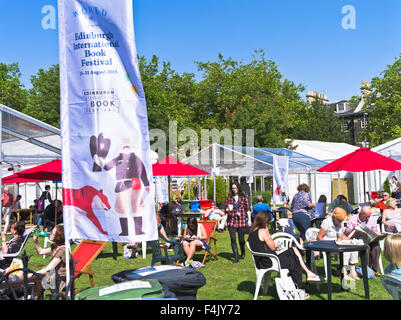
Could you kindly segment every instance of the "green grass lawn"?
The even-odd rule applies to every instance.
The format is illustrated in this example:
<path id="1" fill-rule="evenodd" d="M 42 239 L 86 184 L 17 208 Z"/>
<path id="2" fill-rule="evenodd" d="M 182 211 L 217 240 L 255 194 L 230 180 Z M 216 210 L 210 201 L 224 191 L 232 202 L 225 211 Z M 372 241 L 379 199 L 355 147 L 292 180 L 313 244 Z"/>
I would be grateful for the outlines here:
<path id="1" fill-rule="evenodd" d="M 203 273 L 206 279 L 206 285 L 198 290 L 197 300 L 252 300 L 255 288 L 256 276 L 252 258 L 248 250 L 246 254 L 246 258 L 235 265 L 231 261 L 232 255 L 228 231 L 221 233 L 216 233 L 218 253 L 218 260 L 209 260 L 199 271 Z M 141 257 L 141 248 L 137 259 L 123 259 L 123 248 L 119 247 L 117 260 L 113 260 L 111 243 L 108 243 L 104 250 L 92 264 L 92 269 L 96 286 L 110 285 L 114 284 L 111 278 L 113 274 L 126 270 L 139 268 L 150 265 L 152 253 L 150 247 L 147 251 L 146 260 Z M 363 280 L 356 281 L 356 289 L 347 292 L 341 291 L 339 277 L 332 276 L 332 300 L 365 300 Z M 380 278 L 369 279 L 370 296 L 371 300 L 393 300 L 382 286 Z M 29 267 L 33 269 L 35 264 L 47 264 L 49 259 L 37 254 L 34 248 L 32 237 L 27 243 L 25 247 L 27 254 L 32 256 L 29 262 Z M 327 284 L 320 284 L 320 293 L 315 285 L 311 285 L 310 300 L 327 300 Z M 269 288 L 268 294 L 264 296 L 261 289 L 257 300 L 273 300 L 278 299 L 273 279 Z M 81 291 L 90 287 L 88 275 L 82 275 L 76 283 L 76 290 Z M 323 259 L 317 260 L 318 274 L 324 275 Z M 332 259 L 332 269 L 336 268 L 338 262 Z M 195 255 L 195 260 L 201 261 L 201 255 Z M 383 256 L 384 269 L 388 263 Z M 43 244 L 43 238 L 39 238 L 41 245 Z M 305 284 L 305 273 L 303 279 Z"/>

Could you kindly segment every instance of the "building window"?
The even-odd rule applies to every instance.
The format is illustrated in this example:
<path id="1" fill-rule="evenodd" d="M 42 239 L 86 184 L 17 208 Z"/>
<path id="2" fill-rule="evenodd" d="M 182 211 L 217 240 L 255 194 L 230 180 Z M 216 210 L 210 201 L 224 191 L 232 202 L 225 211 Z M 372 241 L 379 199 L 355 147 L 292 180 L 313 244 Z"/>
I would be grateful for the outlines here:
<path id="1" fill-rule="evenodd" d="M 343 122 L 341 126 L 342 131 L 344 132 L 348 132 L 349 128 L 349 126 L 348 122 Z"/>
<path id="2" fill-rule="evenodd" d="M 367 128 L 368 124 L 368 120 L 367 117 L 364 116 L 361 120 L 361 129 L 363 129 Z"/>

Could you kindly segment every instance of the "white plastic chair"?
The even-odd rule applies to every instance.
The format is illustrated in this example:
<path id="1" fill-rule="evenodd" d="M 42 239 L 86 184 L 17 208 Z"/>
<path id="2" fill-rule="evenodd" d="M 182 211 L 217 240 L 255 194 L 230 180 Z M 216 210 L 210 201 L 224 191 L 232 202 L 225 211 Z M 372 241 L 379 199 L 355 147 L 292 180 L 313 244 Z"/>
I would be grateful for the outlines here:
<path id="1" fill-rule="evenodd" d="M 293 244 L 294 243 L 299 250 L 301 250 L 305 251 L 305 248 L 299 243 L 295 237 L 290 234 L 283 232 L 277 232 L 279 233 L 272 234 L 271 237 L 274 240 L 280 239 L 281 243 L 285 245 L 287 249 L 291 248 Z M 312 267 L 313 269 L 312 271 L 316 274 L 317 274 L 316 267 L 315 263 Z M 324 254 L 325 269 L 325 273 L 326 271 L 326 258 Z M 320 290 L 320 285 L 316 284 L 318 290 Z M 327 274 L 326 274 L 326 278 L 324 279 L 327 279 Z M 313 253 L 314 252 L 310 253 L 313 254 Z M 313 228 L 316 229 L 318 228 Z"/>
<path id="2" fill-rule="evenodd" d="M 401 300 L 401 280 L 398 278 L 394 276 L 388 275 L 382 275 L 381 279 L 383 287 L 387 290 L 388 293 L 392 296 L 394 300 Z"/>
<path id="3" fill-rule="evenodd" d="M 292 244 L 295 243 L 296 247 L 299 249 L 304 251 L 305 250 L 304 248 L 297 240 L 294 236 L 288 233 L 284 232 L 279 232 L 272 234 L 271 237 L 274 240 L 280 239 L 282 243 L 286 246 L 287 249 L 292 247 Z"/>
<path id="4" fill-rule="evenodd" d="M 281 269 L 279 258 L 273 254 L 263 253 L 252 251 L 247 241 L 247 247 L 251 253 L 254 264 L 257 279 L 256 282 L 256 286 L 254 296 L 254 300 L 257 300 L 258 295 L 262 280 L 264 278 L 263 290 L 263 294 L 266 295 L 268 291 L 270 281 L 272 272 L 277 272 L 281 277 L 283 272 L 285 271 L 287 275 L 288 270 L 286 269 Z M 271 267 L 267 269 L 258 269 L 255 260 L 255 256 L 267 257 L 267 258 L 271 259 L 272 263 Z"/>

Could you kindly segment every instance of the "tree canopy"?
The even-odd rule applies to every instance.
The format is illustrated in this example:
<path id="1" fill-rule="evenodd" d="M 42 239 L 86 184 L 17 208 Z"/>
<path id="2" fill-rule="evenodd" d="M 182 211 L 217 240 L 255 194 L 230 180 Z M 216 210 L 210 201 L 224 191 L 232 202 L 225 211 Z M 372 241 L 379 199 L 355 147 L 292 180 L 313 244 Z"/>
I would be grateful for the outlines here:
<path id="1" fill-rule="evenodd" d="M 20 79 L 21 78 L 21 74 L 18 63 L 6 64 L 0 62 L 0 103 L 5 105 L 18 111 L 22 111 L 25 106 L 27 102 L 28 95 Z"/>
<path id="2" fill-rule="evenodd" d="M 23 109 L 24 113 L 56 127 L 60 127 L 60 94 L 59 71 L 59 64 L 55 65 L 52 65 L 48 70 L 40 69 L 36 75 L 32 75 L 30 80 L 31 80 L 32 87 L 28 93 L 28 103 Z"/>
<path id="3" fill-rule="evenodd" d="M 376 146 L 401 136 L 401 54 L 392 65 L 388 65 L 386 69 L 378 76 L 373 78 L 371 82 L 371 92 L 367 99 L 367 106 L 369 109 L 369 120 L 367 128 L 362 132 L 365 139 L 370 142 L 370 147 Z"/>
<path id="4" fill-rule="evenodd" d="M 276 63 L 266 57 L 264 51 L 254 51 L 250 62 L 236 61 L 219 54 L 215 61 L 195 62 L 200 76 L 197 82 L 194 73 L 177 73 L 169 62 L 162 61 L 155 55 L 150 58 L 139 57 L 139 66 L 147 105 L 149 129 L 161 129 L 169 139 L 169 121 L 175 121 L 179 132 L 191 128 L 199 137 L 202 129 L 221 131 L 228 128 L 233 133 L 236 128 L 242 130 L 242 144 L 245 145 L 246 129 L 254 130 L 254 145 L 264 147 L 286 147 L 285 139 L 304 139 L 339 142 L 346 140 L 341 131 L 341 123 L 320 100 L 308 105 L 303 98 L 305 90 L 304 86 L 283 77 Z M 27 90 L 21 85 L 18 64 L 0 64 L 0 102 L 56 127 L 60 127 L 59 65 L 53 65 L 46 70 L 40 68 L 36 74 L 31 76 L 32 89 Z M 379 85 L 379 80 L 375 80 L 374 84 Z M 179 144 L 186 143 L 182 140 Z"/>

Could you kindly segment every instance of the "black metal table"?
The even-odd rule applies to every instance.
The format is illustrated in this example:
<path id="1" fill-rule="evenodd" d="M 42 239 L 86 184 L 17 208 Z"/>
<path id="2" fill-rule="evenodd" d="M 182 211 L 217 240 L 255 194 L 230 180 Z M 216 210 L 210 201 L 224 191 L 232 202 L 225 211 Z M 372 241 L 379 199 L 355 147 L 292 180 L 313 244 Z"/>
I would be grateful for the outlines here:
<path id="1" fill-rule="evenodd" d="M 365 298 L 370 299 L 368 279 L 367 270 L 367 264 L 366 253 L 367 245 L 337 245 L 334 240 L 325 240 L 321 241 L 316 241 L 304 242 L 303 245 L 306 250 L 307 265 L 311 269 L 311 257 L 312 251 L 326 252 L 327 256 L 327 277 L 328 299 L 331 300 L 331 253 L 340 253 L 340 270 L 342 269 L 343 263 L 343 252 L 349 252 L 358 251 L 360 254 L 362 266 L 363 280 L 365 292 Z"/>

